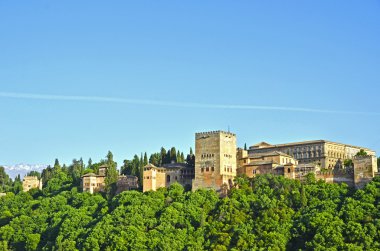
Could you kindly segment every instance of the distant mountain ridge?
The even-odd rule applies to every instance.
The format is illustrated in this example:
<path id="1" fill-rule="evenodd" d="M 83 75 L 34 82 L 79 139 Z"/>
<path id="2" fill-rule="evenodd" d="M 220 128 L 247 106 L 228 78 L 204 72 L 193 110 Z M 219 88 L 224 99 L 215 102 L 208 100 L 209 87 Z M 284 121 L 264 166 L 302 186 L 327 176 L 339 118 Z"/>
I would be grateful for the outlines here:
<path id="1" fill-rule="evenodd" d="M 0 165 L 4 167 L 6 173 L 13 179 L 19 174 L 22 179 L 28 172 L 35 170 L 33 171 L 38 171 L 40 172 L 49 165 L 41 164 L 31 164 L 19 163 L 21 164 L 9 165 Z"/>

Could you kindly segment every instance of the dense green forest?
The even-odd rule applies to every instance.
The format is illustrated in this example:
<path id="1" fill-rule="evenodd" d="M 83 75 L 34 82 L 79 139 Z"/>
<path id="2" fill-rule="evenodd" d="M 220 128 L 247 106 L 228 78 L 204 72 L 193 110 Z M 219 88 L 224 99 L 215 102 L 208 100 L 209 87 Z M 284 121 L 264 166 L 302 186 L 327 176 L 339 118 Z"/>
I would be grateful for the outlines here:
<path id="1" fill-rule="evenodd" d="M 351 190 L 344 184 L 338 185 L 317 181 L 310 175 L 306 183 L 277 176 L 261 176 L 251 179 L 241 177 L 236 179 L 239 189 L 233 187 L 226 198 L 219 198 L 218 194 L 211 190 L 185 191 L 182 186 L 175 184 L 168 188 L 153 192 L 126 191 L 112 198 L 97 194 L 82 193 L 61 171 L 57 177 L 50 180 L 42 191 L 32 190 L 26 193 L 20 192 L 16 195 L 10 192 L 0 199 L 0 250 L 235 250 L 380 250 L 380 179 L 376 178 L 362 190 Z"/>
<path id="2" fill-rule="evenodd" d="M 181 185 L 175 184 L 168 188 L 162 188 L 155 192 L 126 191 L 116 196 L 108 192 L 94 195 L 80 192 L 79 179 L 81 174 L 95 170 L 104 163 L 117 168 L 110 151 L 104 160 L 97 163 L 90 161 L 85 165 L 82 160 L 74 160 L 71 165 L 61 167 L 57 159 L 55 165 L 44 170 L 41 174 L 34 172 L 33 175 L 40 175 L 45 179 L 43 191 L 33 189 L 26 193 L 22 191 L 20 176 L 13 181 L 8 178 L 3 168 L 0 167 L 1 189 L 7 192 L 0 200 L 0 250 L 193 250 L 380 250 L 380 178 L 377 177 L 363 189 L 355 190 L 344 184 L 328 184 L 322 181 L 316 181 L 314 175 L 309 175 L 304 183 L 279 176 L 264 175 L 251 179 L 244 177 L 235 178 L 236 186 L 230 190 L 227 197 L 221 198 L 212 190 L 185 191 Z M 173 151 L 163 150 L 159 157 L 157 152 L 157 161 L 169 163 L 183 154 Z M 147 158 L 145 154 L 135 159 L 135 163 L 125 161 L 124 172 L 130 172 L 136 163 L 136 168 L 143 165 Z M 179 161 L 193 161 L 192 153 L 185 159 Z"/>

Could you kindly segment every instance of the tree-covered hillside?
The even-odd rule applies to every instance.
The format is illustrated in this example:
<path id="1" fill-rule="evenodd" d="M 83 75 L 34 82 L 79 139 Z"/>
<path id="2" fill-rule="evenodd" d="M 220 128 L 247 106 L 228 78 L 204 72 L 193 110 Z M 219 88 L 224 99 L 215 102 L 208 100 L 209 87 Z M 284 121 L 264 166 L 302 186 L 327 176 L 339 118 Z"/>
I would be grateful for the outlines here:
<path id="1" fill-rule="evenodd" d="M 92 195 L 79 192 L 76 186 L 58 178 L 51 179 L 42 191 L 34 190 L 27 193 L 21 192 L 16 195 L 11 192 L 0 199 L 0 230 L 1 250 L 197 250 L 380 250 L 380 179 L 376 178 L 362 190 L 351 190 L 346 185 L 327 184 L 321 181 L 315 181 L 311 175 L 305 184 L 277 176 L 260 176 L 254 179 L 240 178 L 236 180 L 240 188 L 231 190 L 228 197 L 221 198 L 212 190 L 199 190 L 195 192 L 184 191 L 183 187 L 177 184 L 155 192 L 126 191 L 108 200 L 101 194 Z"/>

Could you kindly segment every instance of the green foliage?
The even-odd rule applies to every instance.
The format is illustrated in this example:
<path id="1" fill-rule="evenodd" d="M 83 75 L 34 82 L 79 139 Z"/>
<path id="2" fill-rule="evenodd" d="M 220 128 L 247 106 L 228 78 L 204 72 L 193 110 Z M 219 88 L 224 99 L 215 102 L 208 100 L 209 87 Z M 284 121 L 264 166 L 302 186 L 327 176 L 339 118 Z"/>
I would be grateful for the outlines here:
<path id="1" fill-rule="evenodd" d="M 352 159 L 348 159 L 344 160 L 344 166 L 347 167 L 352 167 L 353 166 L 353 162 Z"/>
<path id="2" fill-rule="evenodd" d="M 33 170 L 29 172 L 28 171 L 27 176 L 36 176 L 39 180 L 41 177 L 41 173 L 37 171 Z"/>
<path id="3" fill-rule="evenodd" d="M 355 155 L 358 156 L 366 156 L 367 155 L 367 151 L 366 153 L 363 149 L 359 149 L 361 150 Z"/>
<path id="4" fill-rule="evenodd" d="M 328 184 L 322 181 L 317 181 L 313 175 L 307 176 L 307 182 L 303 183 L 280 176 L 262 175 L 252 179 L 245 177 L 237 177 L 235 181 L 238 188 L 231 189 L 227 197 L 221 198 L 215 191 L 202 189 L 189 193 L 180 185 L 176 183 L 169 187 L 150 192 L 126 191 L 108 199 L 99 194 L 80 193 L 74 184 L 70 173 L 63 169 L 59 172 L 53 175 L 41 193 L 35 191 L 14 193 L 10 192 L 0 198 L 0 250 L 236 250 L 380 250 L 380 178 L 375 178 L 361 190 L 351 190 L 347 185 Z M 112 154 L 107 154 L 107 165 L 114 165 Z"/>
<path id="5" fill-rule="evenodd" d="M 4 192 L 9 191 L 11 190 L 12 182 L 8 175 L 5 171 L 4 167 L 0 166 L 0 192 Z"/>

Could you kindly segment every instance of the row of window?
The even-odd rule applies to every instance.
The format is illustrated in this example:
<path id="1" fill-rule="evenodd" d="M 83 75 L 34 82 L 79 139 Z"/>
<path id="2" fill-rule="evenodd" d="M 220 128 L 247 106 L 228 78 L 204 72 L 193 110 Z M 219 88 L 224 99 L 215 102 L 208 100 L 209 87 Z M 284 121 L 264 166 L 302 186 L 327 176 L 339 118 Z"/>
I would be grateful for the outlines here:
<path id="1" fill-rule="evenodd" d="M 348 156 L 342 153 L 334 152 L 328 152 L 328 156 L 330 156 L 334 158 L 343 158 L 341 159 L 345 158 L 348 158 Z"/>
<path id="2" fill-rule="evenodd" d="M 143 179 L 149 179 L 147 180 L 152 179 L 156 179 L 156 177 L 152 176 L 144 176 Z M 169 175 L 166 176 L 166 181 L 169 182 L 170 182 L 171 178 L 171 176 Z M 178 177 L 176 176 L 174 178 L 176 182 L 178 179 Z M 183 178 L 183 176 L 179 177 L 182 178 Z"/>
<path id="3" fill-rule="evenodd" d="M 204 171 L 209 172 L 211 169 L 211 172 L 214 172 L 214 166 L 211 166 L 211 168 L 209 167 L 204 167 L 206 168 L 202 167 L 201 169 L 201 173 L 206 172 Z"/>
<path id="4" fill-rule="evenodd" d="M 92 184 L 88 183 L 85 183 L 84 186 L 91 186 L 95 187 L 99 187 L 103 184 L 97 183 L 90 183 Z"/>
<path id="5" fill-rule="evenodd" d="M 224 154 L 224 157 L 228 158 L 232 158 L 232 155 L 228 154 Z"/>
<path id="6" fill-rule="evenodd" d="M 224 166 L 224 172 L 232 172 L 232 167 L 230 166 Z"/>
<path id="7" fill-rule="evenodd" d="M 302 159 L 303 158 L 309 158 L 320 157 L 321 155 L 322 154 L 318 151 L 316 152 L 311 152 L 299 153 L 295 153 L 293 154 L 296 159 L 298 158 Z"/>
<path id="8" fill-rule="evenodd" d="M 213 152 L 212 154 L 207 154 L 205 153 L 201 155 L 202 160 L 204 158 L 213 158 L 214 156 Z"/>

